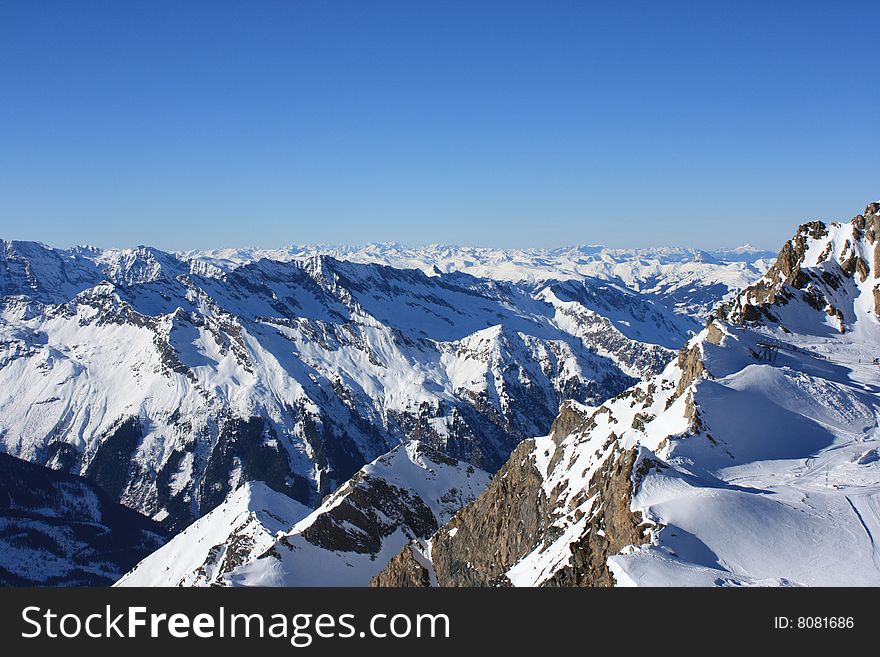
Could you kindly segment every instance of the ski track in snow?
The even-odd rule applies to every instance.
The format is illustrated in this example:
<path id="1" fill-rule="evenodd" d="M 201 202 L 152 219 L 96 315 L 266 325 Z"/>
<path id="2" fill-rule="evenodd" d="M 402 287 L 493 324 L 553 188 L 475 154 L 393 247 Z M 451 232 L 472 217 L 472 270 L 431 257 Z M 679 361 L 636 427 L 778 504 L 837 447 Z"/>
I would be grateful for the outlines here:
<path id="1" fill-rule="evenodd" d="M 860 503 L 865 503 L 865 515 L 861 512 L 853 500 L 849 495 L 845 496 L 846 499 L 865 531 L 871 543 L 875 568 L 880 572 L 880 556 L 875 538 L 875 534 L 880 526 L 880 517 L 878 517 L 876 497 L 878 493 L 874 492 L 859 497 Z M 869 514 L 870 524 L 864 519 L 866 514 Z"/>

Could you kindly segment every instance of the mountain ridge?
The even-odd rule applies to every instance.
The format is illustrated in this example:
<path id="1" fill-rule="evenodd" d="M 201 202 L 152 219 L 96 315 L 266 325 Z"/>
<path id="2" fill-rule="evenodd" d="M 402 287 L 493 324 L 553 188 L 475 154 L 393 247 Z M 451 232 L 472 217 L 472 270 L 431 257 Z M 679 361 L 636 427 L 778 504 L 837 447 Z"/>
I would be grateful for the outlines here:
<path id="1" fill-rule="evenodd" d="M 222 504 L 198 520 L 138 564 L 115 584 L 123 586 L 365 586 L 410 539 L 425 539 L 488 484 L 489 475 L 417 441 L 409 441 L 366 465 L 313 511 L 260 482 L 248 482 L 232 493 Z"/>

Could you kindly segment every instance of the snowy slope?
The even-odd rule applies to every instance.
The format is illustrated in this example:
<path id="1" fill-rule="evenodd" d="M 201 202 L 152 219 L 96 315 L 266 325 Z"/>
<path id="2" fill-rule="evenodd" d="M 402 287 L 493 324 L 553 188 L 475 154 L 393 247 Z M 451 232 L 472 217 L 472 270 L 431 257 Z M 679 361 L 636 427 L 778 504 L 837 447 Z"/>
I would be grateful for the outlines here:
<path id="1" fill-rule="evenodd" d="M 404 269 L 418 269 L 429 275 L 458 272 L 495 280 L 536 283 L 594 278 L 619 284 L 647 295 L 682 313 L 703 316 L 719 302 L 751 283 L 764 272 L 775 254 L 746 245 L 732 249 L 721 249 L 709 252 L 685 248 L 617 249 L 600 246 L 577 246 L 552 249 L 505 249 L 440 245 L 409 247 L 393 243 L 360 246 L 330 245 L 298 245 L 280 249 L 227 249 L 185 252 L 181 255 L 228 270 L 261 258 L 283 261 L 325 255 L 353 262 L 382 264 Z"/>
<path id="2" fill-rule="evenodd" d="M 32 243 L 4 242 L 0 284 L 0 385 L 10 393 L 0 399 L 0 450 L 29 460 L 89 477 L 116 499 L 178 531 L 221 503 L 243 482 L 255 480 L 313 507 L 363 465 L 413 437 L 490 471 L 501 465 L 518 441 L 548 430 L 562 400 L 570 397 L 595 406 L 632 384 L 633 380 L 659 371 L 699 323 L 620 285 L 594 279 L 522 285 L 477 278 L 464 273 L 428 276 L 419 271 L 345 262 L 322 256 L 287 262 L 259 259 L 229 270 L 144 247 L 103 251 L 86 247 L 60 251 Z"/>
<path id="3" fill-rule="evenodd" d="M 880 585 L 880 457 L 880 366 L 873 363 L 880 338 L 880 204 L 872 204 L 849 224 L 805 224 L 782 250 L 765 277 L 727 303 L 664 371 L 593 410 L 574 404 L 564 406 L 551 434 L 523 443 L 481 496 L 433 536 L 422 557 L 429 556 L 430 580 L 443 585 L 650 585 L 744 586 L 753 585 Z M 400 581 L 403 572 L 385 572 L 383 581 Z M 508 527 L 528 528 L 521 537 Z"/>
<path id="4" fill-rule="evenodd" d="M 144 559 L 117 582 L 116 586 L 208 586 L 222 584 L 226 575 L 239 565 L 256 554 L 261 554 L 273 544 L 276 533 L 288 530 L 313 510 L 259 482 L 248 482 L 236 490 L 219 506 L 196 521 L 155 552 Z"/>
<path id="5" fill-rule="evenodd" d="M 233 571 L 224 581 L 239 586 L 365 586 L 408 541 L 427 538 L 465 504 L 473 500 L 488 483 L 488 474 L 449 457 L 419 442 L 412 441 L 398 447 L 363 468 L 316 510 L 275 541 L 267 551 L 254 550 L 254 558 Z"/>
<path id="6" fill-rule="evenodd" d="M 0 454 L 0 586 L 107 586 L 141 558 L 162 545 L 166 538 L 158 526 L 146 518 L 112 501 L 97 487 L 81 478 L 32 464 L 5 454 Z"/>

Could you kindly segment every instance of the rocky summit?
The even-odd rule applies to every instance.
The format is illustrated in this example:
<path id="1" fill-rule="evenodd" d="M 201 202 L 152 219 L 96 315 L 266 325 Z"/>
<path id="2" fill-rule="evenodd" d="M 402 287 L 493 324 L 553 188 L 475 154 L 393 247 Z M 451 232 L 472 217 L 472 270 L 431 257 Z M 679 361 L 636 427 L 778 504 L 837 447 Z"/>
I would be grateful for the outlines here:
<path id="1" fill-rule="evenodd" d="M 364 586 L 386 565 L 390 558 L 411 540 L 426 540 L 460 508 L 475 499 L 488 483 L 490 475 L 417 441 L 409 441 L 362 468 L 314 512 L 259 482 L 245 484 L 222 504 L 173 538 L 170 542 L 138 564 L 117 583 L 121 586 Z"/>

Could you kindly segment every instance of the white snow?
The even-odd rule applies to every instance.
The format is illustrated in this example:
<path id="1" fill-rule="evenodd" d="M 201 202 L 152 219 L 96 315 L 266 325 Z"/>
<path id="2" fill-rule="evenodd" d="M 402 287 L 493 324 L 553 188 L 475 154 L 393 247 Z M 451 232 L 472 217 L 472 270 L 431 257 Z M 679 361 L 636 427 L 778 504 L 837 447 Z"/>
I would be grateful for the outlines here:
<path id="1" fill-rule="evenodd" d="M 0 277 L 0 387 L 11 392 L 0 399 L 0 449 L 26 459 L 39 459 L 51 442 L 64 441 L 83 454 L 81 474 L 105 438 L 124 418 L 138 418 L 145 432 L 132 459 L 144 472 L 160 472 L 176 452 L 193 453 L 170 474 L 168 494 L 188 498 L 195 513 L 199 511 L 199 484 L 211 450 L 229 417 L 264 416 L 295 473 L 310 480 L 314 490 L 336 488 L 328 466 L 316 466 L 317 457 L 306 435 L 310 427 L 326 428 L 328 434 L 346 433 L 365 463 L 409 438 L 398 418 L 403 413 L 423 418 L 440 442 L 455 439 L 472 408 L 487 421 L 469 430 L 484 432 L 489 417 L 499 416 L 518 439 L 545 432 L 561 400 L 572 395 L 595 406 L 640 377 L 659 371 L 674 355 L 674 347 L 700 326 L 696 320 L 675 313 L 651 292 L 639 293 L 612 282 L 583 275 L 564 283 L 548 281 L 518 285 L 456 273 L 444 276 L 334 260 L 316 255 L 321 249 L 297 251 L 284 262 L 259 259 L 256 251 L 227 268 L 147 248 L 101 250 L 85 247 L 62 251 L 31 243 L 1 242 L 0 257 L 8 267 Z M 168 509 L 156 508 L 145 489 L 124 491 L 125 503 L 156 518 L 168 518 Z M 553 262 L 537 254 L 505 260 L 526 268 L 550 267 Z M 690 266 L 687 252 L 655 253 L 669 267 Z M 490 460 L 502 461 L 509 447 L 485 439 Z M 608 266 L 616 258 L 635 264 L 635 256 L 607 251 L 599 259 Z M 437 251 L 427 248 L 418 252 L 426 259 Z M 526 396 L 532 411 L 521 412 Z M 490 264 L 496 256 L 480 252 Z"/>
<path id="2" fill-rule="evenodd" d="M 253 554 L 259 554 L 272 545 L 276 533 L 287 529 L 311 512 L 309 508 L 269 488 L 261 482 L 248 482 L 233 492 L 225 502 L 195 522 L 141 562 L 117 582 L 116 586 L 207 586 L 221 583 L 226 572 L 224 561 L 227 552 L 241 545 Z M 234 558 L 230 565 L 238 565 Z"/>

